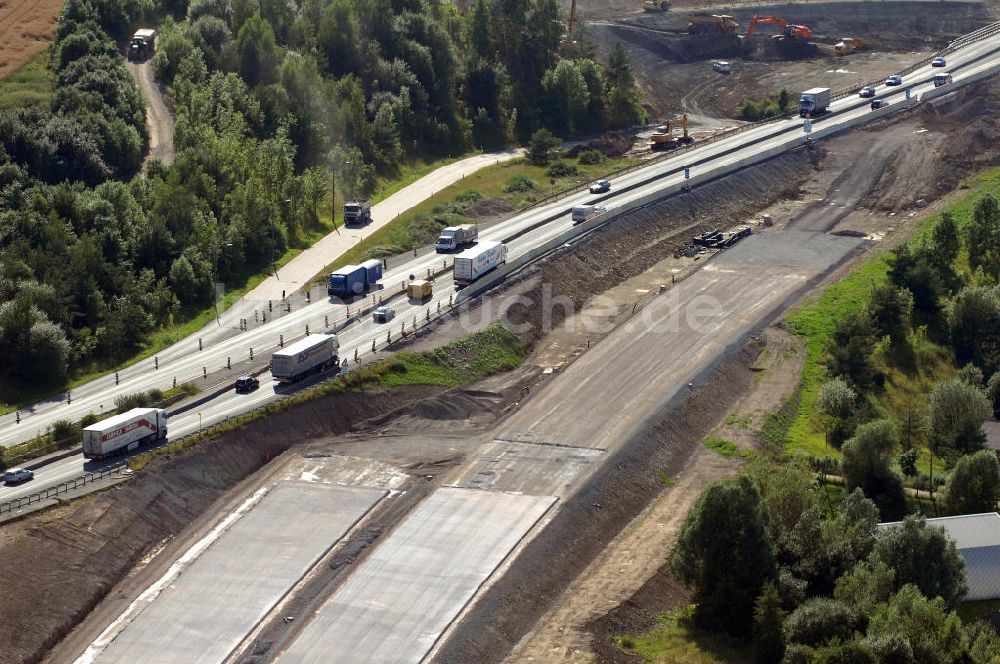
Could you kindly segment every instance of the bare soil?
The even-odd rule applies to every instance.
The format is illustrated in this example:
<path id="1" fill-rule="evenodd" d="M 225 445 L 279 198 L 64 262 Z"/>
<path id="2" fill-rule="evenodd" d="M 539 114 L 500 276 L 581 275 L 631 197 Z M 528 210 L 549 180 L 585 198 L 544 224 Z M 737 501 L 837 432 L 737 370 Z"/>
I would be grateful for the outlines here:
<path id="1" fill-rule="evenodd" d="M 174 140 L 174 119 L 166 97 L 155 80 L 153 64 L 151 60 L 140 62 L 127 61 L 126 66 L 136 81 L 146 101 L 146 121 L 148 136 L 148 153 L 143 165 L 143 170 L 150 160 L 157 160 L 166 165 L 170 165 L 175 157 Z"/>
<path id="2" fill-rule="evenodd" d="M 0 0 L 0 79 L 5 78 L 38 55 L 51 43 L 58 21 L 58 17 L 65 0 Z"/>

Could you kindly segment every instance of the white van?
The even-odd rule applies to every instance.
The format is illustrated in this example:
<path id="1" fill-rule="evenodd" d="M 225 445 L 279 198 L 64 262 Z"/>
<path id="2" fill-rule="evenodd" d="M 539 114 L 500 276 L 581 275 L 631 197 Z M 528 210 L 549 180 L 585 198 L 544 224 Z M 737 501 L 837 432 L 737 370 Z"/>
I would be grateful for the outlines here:
<path id="1" fill-rule="evenodd" d="M 583 205 L 581 206 L 572 207 L 572 218 L 574 225 L 588 221 L 606 212 L 605 206 Z"/>
<path id="2" fill-rule="evenodd" d="M 714 71 L 721 73 L 727 74 L 731 73 L 731 64 L 726 61 L 717 61 L 712 63 L 712 67 Z"/>
<path id="3" fill-rule="evenodd" d="M 934 75 L 933 81 L 935 87 L 937 87 L 952 83 L 953 79 L 951 74 L 947 72 L 943 72 Z"/>

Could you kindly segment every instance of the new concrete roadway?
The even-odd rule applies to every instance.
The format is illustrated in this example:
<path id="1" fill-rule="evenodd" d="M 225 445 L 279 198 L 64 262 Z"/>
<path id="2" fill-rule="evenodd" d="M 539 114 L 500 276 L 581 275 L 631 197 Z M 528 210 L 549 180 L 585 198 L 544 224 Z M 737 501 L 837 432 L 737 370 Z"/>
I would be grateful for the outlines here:
<path id="1" fill-rule="evenodd" d="M 214 325 L 158 354 L 160 370 L 153 370 L 149 359 L 121 373 L 121 384 L 115 387 L 113 377 L 101 378 L 74 390 L 72 404 L 50 402 L 38 405 L 34 412 L 23 416 L 20 424 L 15 424 L 13 414 L 0 418 L 0 445 L 9 445 L 26 440 L 58 419 L 76 419 L 109 404 L 115 395 L 154 388 L 167 389 L 173 376 L 182 381 L 201 375 L 203 366 L 214 372 L 224 371 L 227 357 L 246 358 L 250 348 L 262 356 L 276 349 L 281 334 L 286 342 L 304 334 L 307 324 L 312 331 L 324 329 L 324 316 L 332 322 L 345 319 L 346 304 L 325 298 L 240 333 L 236 320 L 247 313 L 230 311 L 223 315 L 221 327 Z M 768 150 L 790 149 L 803 141 L 803 119 L 791 118 L 772 122 L 693 148 L 614 179 L 612 193 L 596 197 L 584 192 L 523 212 L 483 232 L 483 239 L 507 240 L 509 261 L 560 235 L 572 227 L 568 208 L 584 203 L 601 201 L 612 212 L 684 182 L 683 167 L 689 167 L 692 176 L 725 172 Z M 387 331 L 398 333 L 401 324 L 424 318 L 428 309 L 435 312 L 439 304 L 445 306 L 456 293 L 449 273 L 436 279 L 434 297 L 426 303 L 394 302 L 398 317 L 391 325 L 379 325 L 364 316 L 339 333 L 342 358 L 370 349 L 372 340 L 384 340 Z M 947 56 L 956 84 L 1000 64 L 1000 47 L 993 38 L 970 44 Z M 835 101 L 829 114 L 812 122 L 815 131 L 855 124 L 869 115 L 869 100 L 852 96 Z M 897 105 L 905 98 L 906 90 L 915 97 L 933 89 L 932 76 L 942 70 L 926 66 L 906 76 L 902 87 L 878 87 L 878 95 Z M 432 254 L 416 258 L 388 272 L 381 282 L 393 290 L 411 274 L 422 275 L 450 258 Z M 235 414 L 259 404 L 266 397 L 239 395 L 229 391 L 211 405 L 212 412 Z M 0 488 L 0 502 L 29 488 L 36 490 L 66 478 L 69 464 L 38 473 L 38 479 L 21 488 Z M 194 412 L 170 424 L 171 436 L 191 430 Z M 198 352 L 198 337 L 203 339 L 204 349 Z M 201 408 L 203 424 L 209 408 Z M 82 471 L 82 458 L 74 461 Z"/>

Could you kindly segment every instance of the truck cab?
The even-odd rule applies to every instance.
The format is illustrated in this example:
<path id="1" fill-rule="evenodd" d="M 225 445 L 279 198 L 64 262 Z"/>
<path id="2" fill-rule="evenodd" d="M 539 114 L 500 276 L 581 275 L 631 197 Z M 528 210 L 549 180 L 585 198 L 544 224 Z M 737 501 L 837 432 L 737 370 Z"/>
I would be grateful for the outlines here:
<path id="1" fill-rule="evenodd" d="M 363 225 L 371 222 L 371 200 L 367 199 L 360 201 L 348 201 L 344 207 L 344 216 L 345 224 L 350 225 Z"/>
<path id="2" fill-rule="evenodd" d="M 140 29 L 135 32 L 129 43 L 127 54 L 130 60 L 136 61 L 142 60 L 152 55 L 155 47 L 156 31 L 151 29 Z"/>

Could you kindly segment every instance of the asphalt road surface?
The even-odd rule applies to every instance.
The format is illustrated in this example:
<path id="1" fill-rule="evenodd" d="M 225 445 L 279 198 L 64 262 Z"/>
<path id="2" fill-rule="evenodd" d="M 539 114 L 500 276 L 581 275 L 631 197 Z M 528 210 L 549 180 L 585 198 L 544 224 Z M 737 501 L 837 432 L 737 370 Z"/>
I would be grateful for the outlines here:
<path id="1" fill-rule="evenodd" d="M 285 481 L 275 486 L 253 507 L 200 552 L 198 543 L 184 556 L 195 556 L 173 577 L 161 578 L 162 588 L 151 587 L 119 620 L 118 625 L 77 662 L 96 662 L 159 664 L 222 662 L 301 577 L 387 493 L 382 490 Z"/>

